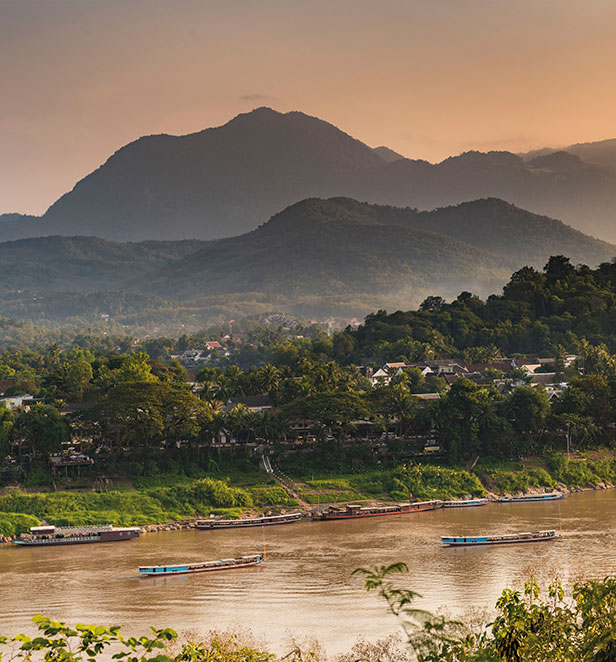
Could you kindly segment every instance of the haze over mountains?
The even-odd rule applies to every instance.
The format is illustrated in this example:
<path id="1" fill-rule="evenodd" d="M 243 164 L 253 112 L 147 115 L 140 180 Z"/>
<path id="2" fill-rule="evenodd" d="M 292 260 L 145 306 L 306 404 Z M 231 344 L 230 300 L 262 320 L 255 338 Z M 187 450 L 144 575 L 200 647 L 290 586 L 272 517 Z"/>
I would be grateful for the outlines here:
<path id="1" fill-rule="evenodd" d="M 468 152 L 436 164 L 403 158 L 387 148 L 373 149 L 322 120 L 297 112 L 281 114 L 266 107 L 236 117 L 225 125 L 185 136 L 160 135 L 143 137 L 121 149 L 51 206 L 41 219 L 3 215 L 0 224 L 0 240 L 45 235 L 89 235 L 117 241 L 209 239 L 234 236 L 253 230 L 266 218 L 303 198 L 345 196 L 375 203 L 430 209 L 485 197 L 497 197 L 530 210 L 564 220 L 575 227 L 606 240 L 616 241 L 616 174 L 607 157 L 591 164 L 572 153 L 561 151 L 524 158 L 508 152 Z"/>
<path id="2" fill-rule="evenodd" d="M 538 216 L 497 199 L 485 199 L 427 212 L 364 203 L 341 197 L 329 199 L 310 198 L 291 205 L 254 230 L 236 237 L 209 241 L 118 243 L 91 237 L 44 237 L 0 243 L 0 276 L 5 290 L 0 297 L 1 309 L 39 321 L 64 315 L 90 318 L 118 310 L 136 320 L 136 314 L 171 315 L 177 308 L 198 310 L 202 320 L 229 311 L 230 303 L 241 301 L 243 313 L 280 306 L 300 314 L 330 314 L 341 309 L 358 316 L 379 305 L 414 306 L 430 293 L 452 298 L 465 289 L 483 296 L 498 291 L 513 270 L 528 264 L 541 267 L 554 252 L 594 266 L 616 255 L 616 246 L 594 239 L 550 218 Z"/>
<path id="3" fill-rule="evenodd" d="M 545 148 L 531 151 L 525 154 L 519 155 L 528 160 L 538 156 L 542 156 L 556 152 L 565 152 L 577 156 L 588 163 L 603 166 L 611 169 L 616 173 L 616 138 L 599 141 L 582 143 L 578 143 L 564 147 L 558 148 Z"/>

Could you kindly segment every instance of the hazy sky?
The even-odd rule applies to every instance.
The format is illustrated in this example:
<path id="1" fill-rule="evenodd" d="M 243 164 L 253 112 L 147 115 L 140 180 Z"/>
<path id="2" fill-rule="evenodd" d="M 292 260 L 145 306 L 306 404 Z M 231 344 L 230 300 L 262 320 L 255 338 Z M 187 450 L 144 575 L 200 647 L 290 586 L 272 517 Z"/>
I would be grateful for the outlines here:
<path id="1" fill-rule="evenodd" d="M 435 161 L 471 148 L 519 150 L 615 137 L 616 73 L 616 2 L 610 0 L 15 0 L 0 0 L 0 211 L 39 213 L 122 145 L 146 133 L 182 134 L 221 124 L 237 114 L 265 104 L 281 111 L 297 109 L 329 121 L 372 146 L 384 144 L 407 156 Z"/>

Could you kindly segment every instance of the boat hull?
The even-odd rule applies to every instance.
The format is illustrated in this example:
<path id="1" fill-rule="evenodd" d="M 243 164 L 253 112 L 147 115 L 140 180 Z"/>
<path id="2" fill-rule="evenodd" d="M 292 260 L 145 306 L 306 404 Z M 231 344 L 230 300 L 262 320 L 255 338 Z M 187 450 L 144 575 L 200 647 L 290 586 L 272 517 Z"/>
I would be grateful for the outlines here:
<path id="1" fill-rule="evenodd" d="M 318 515 L 316 519 L 321 520 L 337 520 L 354 519 L 370 517 L 378 517 L 396 515 L 407 515 L 437 509 L 443 506 L 439 505 L 428 505 L 430 506 L 420 507 L 410 510 L 397 510 L 389 512 L 361 513 L 322 513 Z"/>
<path id="2" fill-rule="evenodd" d="M 214 566 L 214 565 L 187 564 L 175 566 L 167 566 L 147 568 L 143 567 L 139 568 L 139 575 L 143 577 L 157 577 L 172 576 L 186 574 L 193 574 L 205 572 L 216 572 L 228 570 L 237 570 L 260 565 L 264 560 L 262 554 L 251 561 L 247 561 L 240 563 Z"/>
<path id="3" fill-rule="evenodd" d="M 254 520 L 254 519 L 225 521 L 199 522 L 196 523 L 196 528 L 201 530 L 220 529 L 231 529 L 253 527 L 270 526 L 290 524 L 298 522 L 303 518 L 303 514 L 298 514 L 298 516 L 290 517 L 287 519 L 270 519 Z"/>
<path id="4" fill-rule="evenodd" d="M 473 507 L 484 506 L 489 503 L 489 499 L 480 499 L 476 500 L 462 501 L 452 502 L 443 501 L 443 508 L 450 508 Z"/>
<path id="5" fill-rule="evenodd" d="M 548 532 L 538 532 L 534 534 L 526 535 L 522 534 L 518 537 L 505 535 L 501 536 L 467 537 L 441 537 L 443 545 L 450 547 L 475 546 L 493 545 L 514 544 L 542 542 L 546 542 L 556 540 L 561 536 L 554 531 Z"/>
<path id="6" fill-rule="evenodd" d="M 65 545 L 88 544 L 118 542 L 132 540 L 139 537 L 139 532 L 123 531 L 121 536 L 118 532 L 110 532 L 105 532 L 99 535 L 90 536 L 59 538 L 26 540 L 16 540 L 12 541 L 14 545 L 20 546 L 43 547 Z"/>
<path id="7" fill-rule="evenodd" d="M 561 499 L 565 496 L 563 493 L 558 493 L 556 494 L 540 495 L 536 495 L 524 497 L 515 497 L 505 498 L 503 497 L 498 499 L 498 503 L 517 503 L 534 502 L 551 501 Z"/>

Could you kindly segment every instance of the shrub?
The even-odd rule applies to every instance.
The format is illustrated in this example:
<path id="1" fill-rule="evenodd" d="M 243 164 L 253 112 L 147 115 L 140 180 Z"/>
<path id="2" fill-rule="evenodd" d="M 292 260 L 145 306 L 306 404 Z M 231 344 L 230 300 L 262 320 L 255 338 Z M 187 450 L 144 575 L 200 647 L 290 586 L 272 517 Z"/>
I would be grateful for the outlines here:
<path id="1" fill-rule="evenodd" d="M 15 536 L 29 531 L 30 527 L 38 526 L 40 522 L 38 519 L 30 515 L 19 513 L 2 512 L 0 515 L 0 534 L 7 536 Z"/>

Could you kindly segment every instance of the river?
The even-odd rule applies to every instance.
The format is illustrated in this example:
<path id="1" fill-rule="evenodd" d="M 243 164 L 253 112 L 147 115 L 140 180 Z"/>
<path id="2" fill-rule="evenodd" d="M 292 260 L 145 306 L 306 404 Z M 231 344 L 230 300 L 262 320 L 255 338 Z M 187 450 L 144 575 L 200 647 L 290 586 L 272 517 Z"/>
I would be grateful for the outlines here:
<path id="1" fill-rule="evenodd" d="M 365 593 L 360 578 L 350 573 L 359 566 L 405 561 L 411 570 L 403 583 L 423 596 L 418 606 L 460 614 L 470 606 L 492 608 L 503 586 L 519 586 L 530 570 L 544 579 L 557 575 L 568 585 L 577 578 L 601 578 L 616 571 L 616 490 L 576 493 L 563 500 L 543 503 L 495 504 L 475 508 L 439 510 L 407 515 L 346 521 L 310 522 L 268 528 L 254 529 L 149 533 L 131 542 L 44 548 L 0 547 L 0 633 L 32 632 L 31 616 L 40 613 L 64 621 L 122 625 L 124 633 L 145 634 L 149 625 L 199 633 L 239 627 L 265 637 L 275 651 L 283 652 L 291 635 L 318 639 L 331 654 L 349 649 L 360 634 L 371 641 L 396 631 L 396 624 L 375 595 Z M 265 542 L 267 561 L 260 567 L 228 572 L 159 578 L 138 578 L 136 566 L 217 559 L 261 551 Z M 442 548 L 440 535 L 491 533 L 561 528 L 564 537 L 552 542 L 473 548 Z"/>

